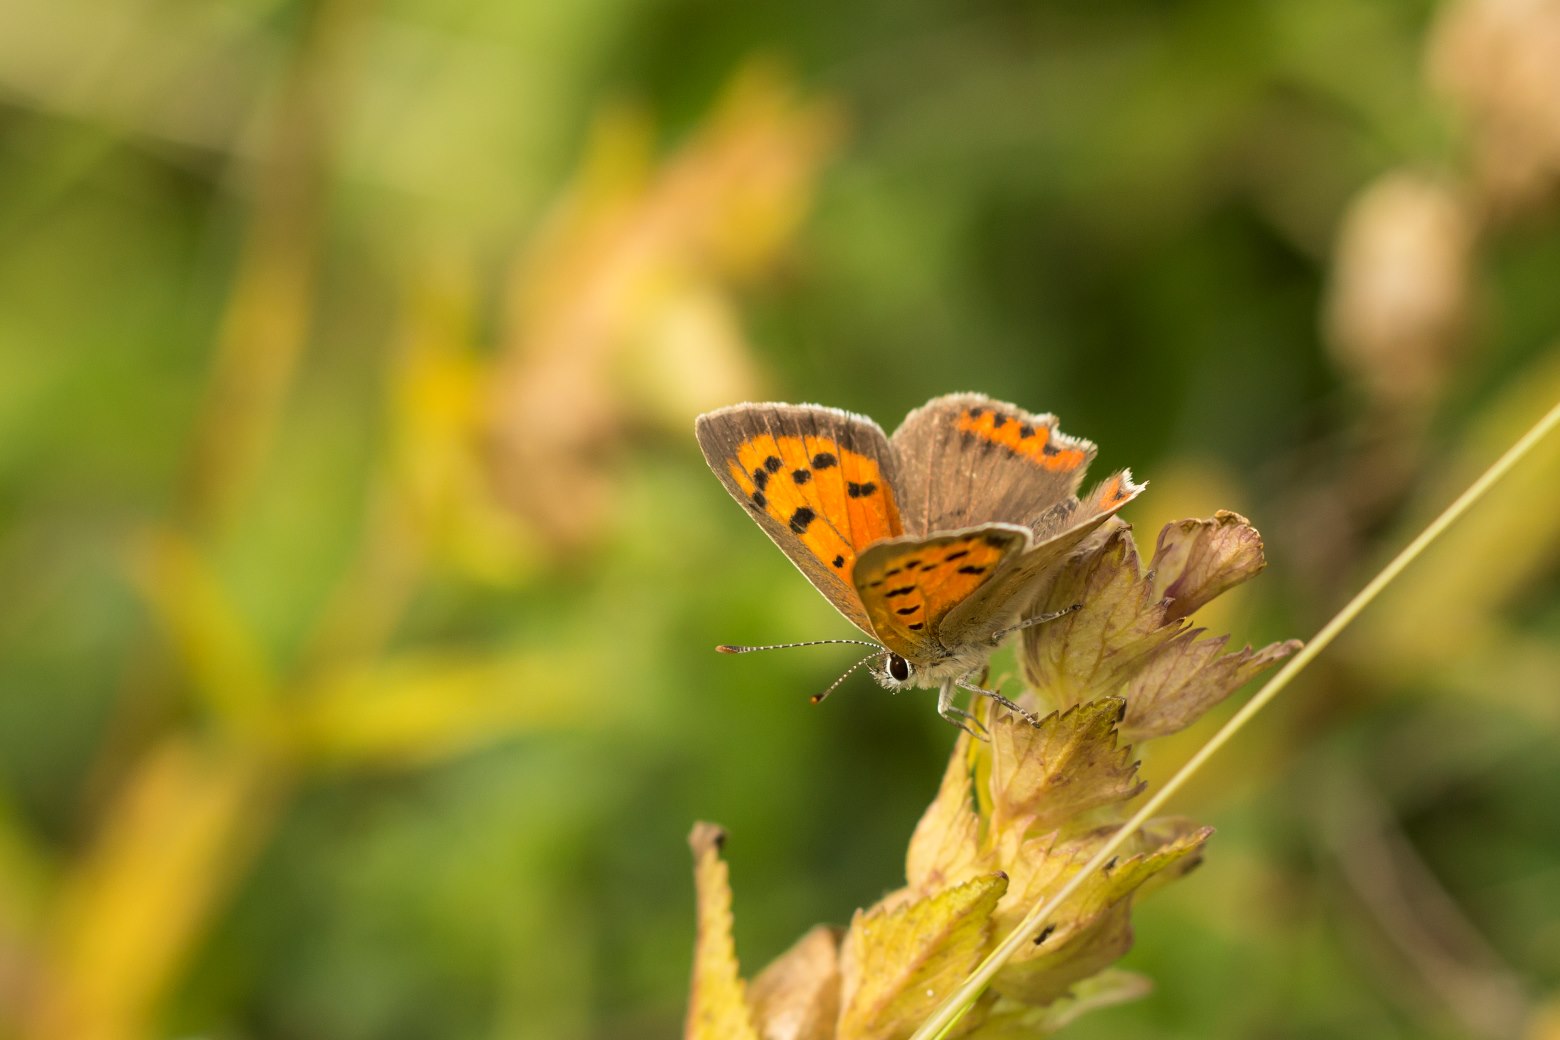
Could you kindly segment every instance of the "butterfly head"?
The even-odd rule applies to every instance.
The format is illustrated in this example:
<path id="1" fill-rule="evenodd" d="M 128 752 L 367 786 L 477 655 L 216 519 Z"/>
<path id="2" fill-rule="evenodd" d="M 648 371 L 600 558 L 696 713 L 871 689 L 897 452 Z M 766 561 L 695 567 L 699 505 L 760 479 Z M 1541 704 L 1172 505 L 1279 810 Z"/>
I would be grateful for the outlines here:
<path id="1" fill-rule="evenodd" d="M 904 657 L 892 651 L 885 650 L 867 659 L 867 668 L 872 677 L 883 687 L 894 692 L 917 684 L 916 668 Z"/>

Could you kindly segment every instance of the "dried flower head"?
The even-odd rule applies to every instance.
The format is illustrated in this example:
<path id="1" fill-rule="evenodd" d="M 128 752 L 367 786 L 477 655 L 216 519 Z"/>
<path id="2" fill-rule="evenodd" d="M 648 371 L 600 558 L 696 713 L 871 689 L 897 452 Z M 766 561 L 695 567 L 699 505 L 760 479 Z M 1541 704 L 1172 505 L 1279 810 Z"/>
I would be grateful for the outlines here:
<path id="1" fill-rule="evenodd" d="M 1459 0 L 1446 6 L 1437 22 L 1427 57 L 1431 81 L 1468 120 L 1478 181 L 1494 212 L 1505 215 L 1523 212 L 1553 200 L 1560 185 L 1560 3 L 1555 0 Z"/>
<path id="2" fill-rule="evenodd" d="M 1338 237 L 1325 317 L 1326 332 L 1332 352 L 1338 363 L 1361 381 L 1372 396 L 1389 406 L 1426 406 L 1437 400 L 1461 347 L 1470 309 L 1474 221 L 1464 196 L 1437 178 L 1401 171 L 1380 178 L 1351 202 Z"/>
<path id="3" fill-rule="evenodd" d="M 1068 882 L 1125 820 L 1125 804 L 1144 789 L 1124 734 L 1140 741 L 1182 728 L 1257 672 L 1297 649 L 1295 641 L 1223 654 L 1226 637 L 1207 637 L 1186 619 L 1199 606 L 1263 568 L 1261 540 L 1244 518 L 1223 511 L 1211 519 L 1171 523 L 1161 532 L 1150 571 L 1142 572 L 1128 526 L 1115 522 L 1072 552 L 1035 606 L 1035 612 L 1081 603 L 1062 620 L 1027 631 L 1022 653 L 1029 706 L 1051 710 L 1037 725 L 983 703 L 975 706 L 992 735 L 988 743 L 961 734 L 936 796 L 909 841 L 905 885 L 856 915 L 846 931 L 816 927 L 747 986 L 741 979 L 731 937 L 731 898 L 718 828 L 700 823 L 693 831 L 699 925 L 686 1036 L 691 1040 L 893 1040 L 909 1036 L 1036 904 Z M 1212 830 L 1180 819 L 1160 819 L 1137 833 L 1106 869 L 1087 879 L 1002 969 L 954 1034 L 984 1040 L 1049 1034 L 1087 1009 L 1138 997 L 1147 981 L 1109 967 L 1132 945 L 1130 914 L 1134 898 L 1196 866 Z"/>

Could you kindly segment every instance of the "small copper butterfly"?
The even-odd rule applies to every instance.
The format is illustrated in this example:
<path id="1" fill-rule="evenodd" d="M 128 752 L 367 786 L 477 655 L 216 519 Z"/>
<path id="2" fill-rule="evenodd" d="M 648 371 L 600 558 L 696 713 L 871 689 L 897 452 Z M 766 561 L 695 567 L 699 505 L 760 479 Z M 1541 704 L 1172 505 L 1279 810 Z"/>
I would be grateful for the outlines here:
<path id="1" fill-rule="evenodd" d="M 938 687 L 938 714 L 969 731 L 974 717 L 951 704 L 956 687 L 987 697 L 1029 716 L 1011 700 L 974 682 L 990 655 L 1009 633 L 1055 616 L 1022 617 L 1052 569 L 1069 550 L 1144 489 L 1123 469 L 1080 498 L 1076 491 L 1097 448 L 1090 442 L 1060 433 L 1054 415 L 1035 415 L 979 394 L 953 394 L 934 399 L 909 414 L 890 439 L 870 418 L 818 405 L 738 404 L 697 417 L 696 437 L 711 468 L 729 492 L 826 598 L 872 640 L 820 640 L 786 646 L 857 642 L 875 649 L 813 701 L 819 701 L 863 663 L 884 688 Z M 721 646 L 728 654 L 779 647 Z"/>

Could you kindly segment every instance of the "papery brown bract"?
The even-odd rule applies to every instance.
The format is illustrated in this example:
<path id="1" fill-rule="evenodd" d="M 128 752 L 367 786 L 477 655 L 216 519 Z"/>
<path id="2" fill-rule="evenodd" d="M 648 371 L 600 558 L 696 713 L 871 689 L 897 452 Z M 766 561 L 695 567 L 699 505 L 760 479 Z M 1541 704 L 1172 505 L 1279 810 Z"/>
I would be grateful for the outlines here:
<path id="1" fill-rule="evenodd" d="M 1081 607 L 1055 622 L 1025 630 L 1021 663 L 1031 684 L 1063 708 L 1077 696 L 1124 696 L 1127 703 L 1122 729 L 1129 738 L 1138 740 L 1165 735 L 1184 728 L 1259 672 L 1295 652 L 1302 644 L 1293 640 L 1221 655 L 1227 637 L 1204 637 L 1204 630 L 1191 628 L 1186 616 L 1215 596 L 1259 573 L 1265 564 L 1260 537 L 1243 516 L 1223 510 L 1210 519 L 1173 522 L 1162 531 L 1147 575 L 1142 570 L 1128 527 L 1119 524 L 1072 554 L 1037 603 L 1037 612 L 1061 610 L 1077 602 Z"/>
<path id="2" fill-rule="evenodd" d="M 839 946 L 842 929 L 820 925 L 813 928 L 755 978 L 748 991 L 754 1018 L 759 1023 L 763 1040 L 827 1040 L 835 1036 L 835 1023 L 838 1016 L 840 983 Z"/>

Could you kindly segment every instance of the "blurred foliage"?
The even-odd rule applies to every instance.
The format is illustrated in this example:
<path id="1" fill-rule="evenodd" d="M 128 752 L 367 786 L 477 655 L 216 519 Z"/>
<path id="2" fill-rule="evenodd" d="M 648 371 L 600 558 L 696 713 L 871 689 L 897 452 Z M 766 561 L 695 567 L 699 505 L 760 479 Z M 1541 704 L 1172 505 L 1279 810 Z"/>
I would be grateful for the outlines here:
<path id="1" fill-rule="evenodd" d="M 0 6 L 0 737 L 0 1036 L 632 1037 L 675 1034 L 684 1009 L 694 925 L 682 838 L 697 817 L 728 827 L 744 962 L 766 963 L 812 920 L 841 921 L 898 883 L 903 847 L 955 734 L 930 711 L 857 683 L 814 710 L 804 701 L 840 668 L 825 649 L 732 662 L 713 643 L 839 635 L 838 618 L 729 504 L 692 444 L 691 415 L 745 397 L 824 401 L 893 421 L 932 394 L 970 388 L 1046 411 L 1153 484 L 1128 518 L 1142 530 L 1224 506 L 1247 514 L 1266 536 L 1270 573 L 1203 620 L 1253 643 L 1309 632 L 1560 392 L 1560 157 L 1555 0 L 959 4 L 429 3 L 24 0 Z M 1141 908 L 1127 967 L 1155 980 L 1145 999 L 1084 1016 L 1071 1036 L 1552 1037 L 1560 1026 L 1559 522 L 1553 445 L 1457 532 L 1185 796 L 1183 809 L 1218 826 L 1203 870 Z M 1201 725 L 1154 744 L 1144 775 L 1161 778 L 1208 731 Z"/>

